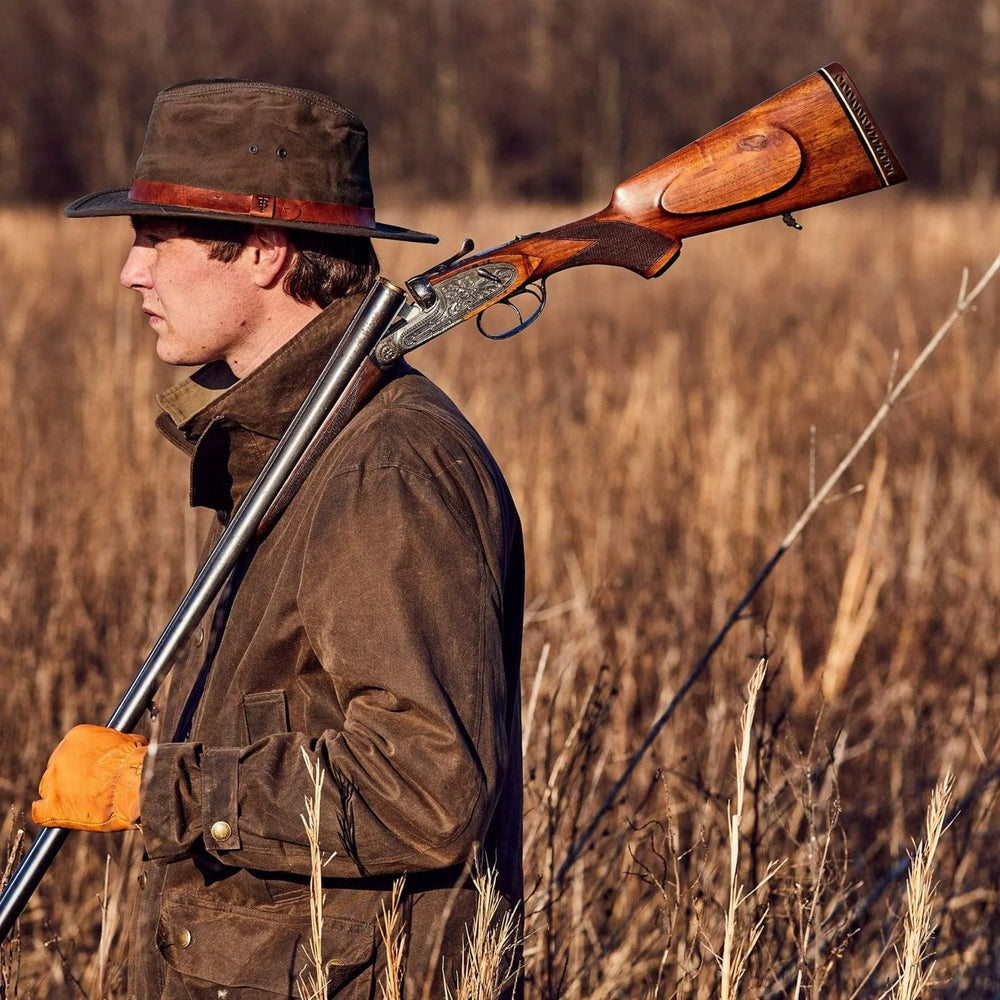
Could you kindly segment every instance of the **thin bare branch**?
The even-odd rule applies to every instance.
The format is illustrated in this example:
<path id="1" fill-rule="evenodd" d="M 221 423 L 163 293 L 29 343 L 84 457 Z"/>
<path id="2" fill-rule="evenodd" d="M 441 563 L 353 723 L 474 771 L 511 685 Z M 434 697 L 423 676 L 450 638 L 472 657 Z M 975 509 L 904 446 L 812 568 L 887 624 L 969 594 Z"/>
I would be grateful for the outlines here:
<path id="1" fill-rule="evenodd" d="M 811 499 L 795 523 L 731 612 L 704 652 L 627 762 L 622 772 L 591 821 L 568 850 L 554 878 L 554 888 L 561 888 L 564 879 L 596 832 L 602 819 L 613 806 L 639 763 L 643 759 L 678 706 L 706 669 L 715 653 L 785 554 L 798 538 L 839 481 L 884 421 L 890 411 L 961 316 L 969 310 L 1000 269 L 999 254 L 970 292 L 964 292 L 965 280 L 957 304 L 886 398 L 869 423 L 822 486 Z"/>

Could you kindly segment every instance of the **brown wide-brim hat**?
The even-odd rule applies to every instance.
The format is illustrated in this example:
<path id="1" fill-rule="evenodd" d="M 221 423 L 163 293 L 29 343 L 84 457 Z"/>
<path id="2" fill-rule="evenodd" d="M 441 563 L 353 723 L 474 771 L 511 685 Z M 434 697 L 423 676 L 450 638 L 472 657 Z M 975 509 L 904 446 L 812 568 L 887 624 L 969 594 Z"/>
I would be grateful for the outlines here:
<path id="1" fill-rule="evenodd" d="M 101 191 L 76 200 L 64 210 L 68 217 L 129 216 L 191 217 L 273 225 L 285 228 L 418 242 L 438 242 L 433 235 L 376 221 L 368 161 L 368 136 L 365 124 L 352 112 L 325 95 L 311 91 L 250 81 L 212 80 L 180 84 L 160 92 L 153 106 L 131 187 Z"/>

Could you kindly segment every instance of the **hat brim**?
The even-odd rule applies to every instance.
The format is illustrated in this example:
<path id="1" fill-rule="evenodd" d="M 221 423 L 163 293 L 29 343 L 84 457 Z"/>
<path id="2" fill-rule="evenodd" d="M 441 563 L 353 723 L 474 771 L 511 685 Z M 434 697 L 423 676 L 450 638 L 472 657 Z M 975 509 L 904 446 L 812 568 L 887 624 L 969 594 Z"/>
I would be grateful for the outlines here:
<path id="1" fill-rule="evenodd" d="M 100 191 L 77 199 L 64 209 L 64 215 L 70 218 L 126 216 L 183 217 L 231 221 L 334 234 L 423 243 L 438 243 L 438 237 L 431 234 L 376 222 L 372 228 L 320 223 L 301 222 L 187 208 L 162 204 L 132 201 L 127 187 Z"/>

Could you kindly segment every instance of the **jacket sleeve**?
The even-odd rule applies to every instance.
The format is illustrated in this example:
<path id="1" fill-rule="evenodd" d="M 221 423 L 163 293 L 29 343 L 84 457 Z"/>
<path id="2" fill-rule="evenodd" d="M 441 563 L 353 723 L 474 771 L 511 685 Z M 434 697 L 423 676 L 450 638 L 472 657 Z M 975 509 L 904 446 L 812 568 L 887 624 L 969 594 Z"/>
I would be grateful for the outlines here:
<path id="1" fill-rule="evenodd" d="M 323 766 L 321 850 L 332 857 L 324 872 L 334 878 L 434 869 L 465 861 L 489 825 L 508 756 L 507 709 L 510 698 L 501 651 L 503 525 L 481 513 L 490 508 L 489 487 L 468 469 L 445 470 L 444 480 L 394 465 L 382 465 L 357 473 L 329 477 L 308 525 L 295 604 L 318 667 L 298 668 L 296 683 L 306 693 L 306 732 L 276 734 L 245 747 L 210 747 L 198 743 L 160 744 L 146 766 L 141 823 L 149 857 L 166 859 L 205 849 L 227 865 L 308 874 L 309 854 L 301 814 L 312 785 L 302 750 Z"/>

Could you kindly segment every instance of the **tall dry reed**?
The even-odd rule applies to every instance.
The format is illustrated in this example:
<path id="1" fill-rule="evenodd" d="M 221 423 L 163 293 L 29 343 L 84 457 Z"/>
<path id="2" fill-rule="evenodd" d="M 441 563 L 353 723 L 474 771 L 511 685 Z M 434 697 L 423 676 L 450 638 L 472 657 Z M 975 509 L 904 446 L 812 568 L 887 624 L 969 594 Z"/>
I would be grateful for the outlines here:
<path id="1" fill-rule="evenodd" d="M 731 885 L 756 886 L 754 913 L 768 912 L 739 986 L 745 997 L 877 997 L 896 982 L 908 853 L 939 773 L 950 768 L 963 809 L 936 846 L 935 976 L 923 996 L 987 998 L 1000 989 L 995 818 L 1000 742 L 1000 695 L 994 677 L 1000 651 L 1000 476 L 995 455 L 1000 423 L 996 288 L 988 290 L 896 406 L 844 486 L 819 512 L 653 747 L 561 886 L 552 877 L 642 737 L 805 502 L 881 403 L 894 370 L 903 370 L 954 304 L 963 266 L 977 274 L 1000 249 L 1000 209 L 990 204 L 917 201 L 892 192 L 802 213 L 802 234 L 772 222 L 691 240 L 677 264 L 657 282 L 597 267 L 553 277 L 544 318 L 514 341 L 494 345 L 461 328 L 413 356 L 468 413 L 504 466 L 522 515 L 529 557 L 523 676 L 526 714 L 524 977 L 528 998 L 718 997 Z M 5 677 L 0 787 L 18 810 L 26 810 L 50 748 L 72 723 L 103 718 L 191 576 L 202 520 L 186 510 L 185 462 L 152 430 L 153 392 L 178 377 L 152 360 L 152 337 L 115 277 L 128 239 L 125 223 L 60 221 L 53 211 L 0 212 L 0 407 L 8 427 L 0 476 L 0 647 Z M 20 994 L 56 998 L 123 994 L 119 971 L 133 856 L 120 837 L 74 835 L 21 922 Z M 484 246 L 591 210 L 481 205 L 408 212 L 410 223 L 442 233 L 441 257 L 468 232 Z M 737 870 L 732 879 L 729 803 L 734 794 L 732 748 L 749 675 L 762 656 L 770 663 L 748 732 Z M 437 250 L 382 246 L 386 272 L 397 280 L 432 264 Z M 106 938 L 103 976 L 97 968 L 105 858 L 110 852 L 109 897 L 120 893 L 122 913 Z M 766 883 L 769 864 L 786 862 Z"/>

